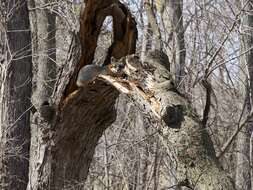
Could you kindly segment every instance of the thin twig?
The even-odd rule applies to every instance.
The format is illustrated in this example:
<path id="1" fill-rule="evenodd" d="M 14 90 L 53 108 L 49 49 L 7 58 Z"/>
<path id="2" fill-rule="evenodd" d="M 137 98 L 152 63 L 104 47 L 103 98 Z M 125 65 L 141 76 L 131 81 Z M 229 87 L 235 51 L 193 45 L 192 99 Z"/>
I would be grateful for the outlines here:
<path id="1" fill-rule="evenodd" d="M 208 78 L 208 77 L 212 72 L 209 71 L 209 70 L 211 67 L 216 58 L 222 49 L 224 45 L 228 39 L 230 35 L 234 29 L 239 19 L 243 9 L 245 8 L 249 1 L 250 0 L 248 0 L 241 9 L 237 15 L 236 14 L 235 20 L 229 30 L 226 36 L 217 50 L 212 57 L 208 63 L 208 65 L 205 70 L 205 74 L 204 78 Z"/>
<path id="2" fill-rule="evenodd" d="M 240 124 L 236 130 L 235 130 L 233 134 L 223 146 L 221 149 L 221 151 L 217 156 L 218 159 L 220 159 L 224 154 L 230 146 L 235 139 L 238 134 L 247 123 L 249 122 L 253 115 L 253 114 L 252 110 L 250 113 L 241 125 Z"/>

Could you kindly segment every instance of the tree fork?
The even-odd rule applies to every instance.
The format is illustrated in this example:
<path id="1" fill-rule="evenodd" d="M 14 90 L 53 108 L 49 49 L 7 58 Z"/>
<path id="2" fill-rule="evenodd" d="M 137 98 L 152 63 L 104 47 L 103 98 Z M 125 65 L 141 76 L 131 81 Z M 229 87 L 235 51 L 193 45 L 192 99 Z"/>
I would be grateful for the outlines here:
<path id="1" fill-rule="evenodd" d="M 111 57 L 120 58 L 129 54 L 135 53 L 136 44 L 137 36 L 137 32 L 136 23 L 129 10 L 121 3 L 117 0 L 109 0 L 105 1 L 101 0 L 87 0 L 86 3 L 85 8 L 80 17 L 80 30 L 79 34 L 81 46 L 81 57 L 80 61 L 75 68 L 74 72 L 66 89 L 64 98 L 77 89 L 76 83 L 76 78 L 79 71 L 84 65 L 92 64 L 94 57 L 95 51 L 97 46 L 97 42 L 102 25 L 104 21 L 107 16 L 113 16 L 113 29 L 114 37 L 112 45 L 109 48 L 107 57 L 104 64 L 109 64 Z"/>
<path id="2" fill-rule="evenodd" d="M 135 53 L 137 34 L 136 23 L 129 10 L 121 3 L 117 0 L 86 0 L 84 11 L 81 13 L 79 39 L 74 37 L 71 45 L 67 62 L 72 70 L 70 75 L 60 78 L 57 84 L 58 86 L 54 94 L 56 109 L 56 117 L 52 122 L 49 134 L 45 134 L 50 137 L 45 139 L 45 150 L 43 159 L 38 161 L 38 185 L 29 185 L 38 189 L 63 189 L 69 186 L 75 186 L 75 189 L 83 189 L 83 184 L 88 174 L 90 164 L 98 141 L 105 129 L 115 120 L 116 112 L 114 105 L 119 93 L 114 87 L 101 80 L 96 80 L 93 84 L 79 90 L 75 83 L 78 72 L 84 65 L 91 64 L 93 60 L 101 27 L 106 17 L 113 16 L 113 31 L 115 35 L 104 64 L 110 64 L 111 57 L 120 58 L 129 54 Z M 79 45 L 79 44 L 81 44 L 81 51 Z"/>

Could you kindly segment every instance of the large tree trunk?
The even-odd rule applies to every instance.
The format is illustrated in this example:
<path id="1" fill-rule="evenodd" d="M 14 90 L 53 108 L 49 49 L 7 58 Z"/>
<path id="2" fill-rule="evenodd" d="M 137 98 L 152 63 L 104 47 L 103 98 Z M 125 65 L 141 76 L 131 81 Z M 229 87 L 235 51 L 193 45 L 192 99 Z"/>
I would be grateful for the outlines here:
<path id="1" fill-rule="evenodd" d="M 80 21 L 81 59 L 80 56 L 79 42 L 74 36 L 67 61 L 71 63 L 67 69 L 71 68 L 72 75 L 64 75 L 57 84 L 57 92 L 55 98 L 56 109 L 57 113 L 55 118 L 51 122 L 51 127 L 47 132 L 48 138 L 44 138 L 43 147 L 36 152 L 41 156 L 35 158 L 37 178 L 35 181 L 31 177 L 28 189 L 63 189 L 71 187 L 75 189 L 83 189 L 83 183 L 87 176 L 94 151 L 99 138 L 103 132 L 115 119 L 116 113 L 114 109 L 115 101 L 118 95 L 116 89 L 102 81 L 97 81 L 95 86 L 90 86 L 85 89 L 78 89 L 75 83 L 77 74 L 81 67 L 87 64 L 91 64 L 93 60 L 101 27 L 106 17 L 111 15 L 114 20 L 113 25 L 114 37 L 114 41 L 108 51 L 108 54 L 104 64 L 108 64 L 112 57 L 119 58 L 128 54 L 135 53 L 135 45 L 137 36 L 136 25 L 129 12 L 124 5 L 115 0 L 104 1 L 100 0 L 96 1 L 86 1 L 85 9 L 81 15 Z"/>
<path id="2" fill-rule="evenodd" d="M 40 170 L 37 189 L 66 189 L 70 186 L 74 189 L 83 189 L 83 183 L 86 179 L 96 144 L 103 132 L 115 119 L 114 105 L 119 92 L 128 94 L 135 103 L 138 108 L 142 110 L 159 129 L 169 152 L 174 155 L 177 166 L 177 176 L 180 182 L 177 186 L 188 186 L 195 188 L 209 190 L 235 190 L 234 185 L 227 173 L 221 167 L 215 154 L 212 142 L 206 130 L 186 98 L 177 92 L 173 84 L 172 75 L 168 72 L 166 63 L 162 62 L 160 51 L 150 52 L 142 63 L 137 56 L 129 56 L 123 59 L 111 61 L 111 57 L 120 58 L 129 54 L 135 53 L 136 38 L 137 36 L 136 25 L 130 13 L 124 6 L 116 0 L 86 0 L 86 6 L 81 18 L 80 28 L 81 56 L 80 60 L 76 65 L 75 62 L 79 57 L 75 54 L 76 50 L 75 39 L 70 52 L 69 61 L 74 63 L 71 67 L 73 71 L 69 78 L 63 77 L 59 82 L 55 104 L 58 105 L 56 118 L 52 123 L 51 136 L 46 145 L 43 159 L 38 166 Z M 110 64 L 112 75 L 99 75 L 96 80 L 82 88 L 78 88 L 75 84 L 78 71 L 85 65 L 92 63 L 101 26 L 107 15 L 112 15 L 114 28 L 114 41 L 108 52 L 108 56 L 104 64 Z"/>
<path id="3" fill-rule="evenodd" d="M 28 179 L 29 158 L 30 138 L 30 111 L 31 105 L 30 101 L 31 97 L 32 75 L 31 41 L 27 3 L 23 0 L 19 1 L 19 7 L 15 0 L 11 0 L 7 3 L 1 2 L 2 7 L 4 10 L 9 16 L 5 15 L 6 23 L 4 23 L 6 28 L 5 33 L 6 34 L 5 38 L 6 40 L 4 44 L 6 53 L 4 62 L 1 65 L 2 69 L 1 78 L 1 112 L 0 126 L 1 140 L 0 138 L 1 146 L 0 165 L 1 181 L 0 188 L 8 190 L 25 190 L 27 185 Z"/>
<path id="4" fill-rule="evenodd" d="M 160 81 L 162 76 L 166 78 L 171 78 L 169 73 L 166 74 L 166 68 L 160 65 L 159 59 L 154 60 L 153 54 L 149 55 L 143 65 L 138 58 L 132 56 L 127 58 L 124 73 L 128 75 L 127 86 L 125 80 L 115 79 L 104 77 L 103 78 L 112 84 L 116 86 L 123 92 L 127 93 L 136 101 L 138 105 L 146 114 L 148 109 L 152 112 L 151 116 L 153 121 L 162 129 L 162 135 L 163 137 L 169 152 L 173 151 L 177 165 L 177 176 L 180 182 L 179 185 L 191 186 L 192 188 L 196 188 L 209 190 L 214 189 L 235 189 L 232 180 L 225 171 L 223 171 L 215 155 L 215 154 L 212 142 L 206 130 L 202 125 L 195 112 L 191 107 L 186 99 L 176 91 L 174 87 L 168 87 L 171 81 L 170 80 Z M 125 64 L 121 62 L 116 64 Z M 125 84 L 120 87 L 120 84 Z"/>
<path id="5" fill-rule="evenodd" d="M 245 115 L 249 114 L 252 108 L 252 104 L 253 96 L 252 98 L 253 86 L 253 51 L 249 49 L 253 46 L 253 34 L 252 30 L 253 24 L 253 18 L 252 13 L 253 9 L 252 5 L 253 1 L 249 1 L 241 0 L 241 7 L 245 7 L 245 11 L 243 13 L 241 17 L 241 28 L 242 32 L 241 39 L 241 52 L 248 52 L 241 56 L 240 60 L 241 64 L 244 68 L 248 67 L 249 77 L 246 77 L 245 83 L 248 84 L 248 80 L 250 85 L 245 85 L 246 92 L 245 95 L 245 104 L 244 113 Z M 238 133 L 236 147 L 237 154 L 236 175 L 236 188 L 239 190 L 251 190 L 251 180 L 250 173 L 251 169 L 250 158 L 250 141 L 252 128 L 252 124 L 250 121 L 245 128 L 244 128 Z M 247 3 L 247 5 L 244 4 Z"/>

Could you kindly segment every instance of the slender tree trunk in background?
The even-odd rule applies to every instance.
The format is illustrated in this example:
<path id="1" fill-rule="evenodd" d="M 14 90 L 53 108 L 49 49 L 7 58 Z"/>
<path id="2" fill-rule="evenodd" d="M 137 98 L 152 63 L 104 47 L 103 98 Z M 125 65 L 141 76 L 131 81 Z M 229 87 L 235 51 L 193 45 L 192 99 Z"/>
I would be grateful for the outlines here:
<path id="1" fill-rule="evenodd" d="M 34 94 L 33 102 L 37 107 L 46 102 L 50 101 L 54 88 L 56 77 L 56 37 L 55 39 L 56 31 L 56 17 L 54 13 L 50 10 L 48 10 L 52 7 L 46 7 L 44 6 L 49 2 L 46 0 L 29 0 L 30 16 L 31 18 L 32 36 L 34 40 L 33 45 L 33 60 L 35 64 L 35 69 L 37 72 L 37 76 L 33 78 L 35 78 L 35 82 L 34 86 L 36 87 L 35 96 Z M 45 9 L 36 9 L 36 7 L 45 7 Z"/>
<path id="2" fill-rule="evenodd" d="M 247 3 L 245 10 L 242 15 L 241 18 L 241 52 L 247 52 L 247 54 L 241 56 L 240 60 L 241 64 L 247 66 L 250 78 L 246 79 L 245 92 L 245 115 L 249 114 L 252 108 L 252 103 L 253 97 L 252 99 L 253 85 L 253 50 L 249 50 L 253 44 L 253 33 L 252 29 L 253 25 L 253 9 L 252 5 L 253 1 L 251 0 L 250 1 L 242 0 L 241 3 L 243 7 Z M 250 121 L 247 126 L 248 127 L 243 128 L 241 132 L 238 134 L 237 139 L 236 147 L 237 153 L 236 176 L 236 186 L 238 190 L 250 190 L 251 188 L 250 165 L 251 167 L 250 160 L 250 140 L 252 128 L 252 124 Z M 249 79 L 249 86 L 247 84 Z"/>
<path id="3" fill-rule="evenodd" d="M 251 190 L 253 189 L 252 185 L 253 183 L 253 134 L 251 131 L 250 144 L 250 176 L 251 174 L 250 178 L 251 186 Z"/>
<path id="4" fill-rule="evenodd" d="M 161 15 L 162 21 L 164 28 L 165 38 L 166 44 L 170 44 L 164 49 L 166 49 L 171 63 L 171 70 L 175 76 L 176 83 L 179 84 L 185 75 L 185 61 L 186 53 L 184 37 L 183 14 L 182 16 L 183 4 L 183 0 L 162 0 L 161 3 L 157 3 L 157 6 L 159 11 Z"/>
<path id="5" fill-rule="evenodd" d="M 41 109 L 46 109 L 42 106 L 52 106 L 52 100 L 51 102 L 56 76 L 56 36 L 55 38 L 56 30 L 56 16 L 49 9 L 52 7 L 45 7 L 45 5 L 49 2 L 46 0 L 29 0 L 30 16 L 30 21 L 32 30 L 33 42 L 33 57 L 34 67 L 37 75 L 34 78 L 34 85 L 35 89 L 32 100 L 38 112 L 34 113 L 32 118 L 31 141 L 31 150 L 30 155 L 31 155 L 29 180 L 28 189 L 32 189 L 43 188 L 39 187 L 37 181 L 41 171 L 40 170 L 41 165 L 43 165 L 44 161 L 43 159 L 46 151 L 46 145 L 48 142 L 44 139 L 48 139 L 50 134 L 48 133 L 50 128 L 50 124 L 47 120 L 52 118 L 43 118 L 42 112 L 41 114 Z M 49 173 L 50 171 L 50 162 L 47 162 L 47 167 Z M 47 117 L 52 117 L 50 110 L 45 111 L 49 113 Z M 44 7 L 44 9 L 36 9 L 36 7 Z M 50 179 L 42 179 L 47 181 Z"/>
<path id="6" fill-rule="evenodd" d="M 27 2 L 24 0 L 17 1 L 11 0 L 7 3 L 1 2 L 2 7 L 10 17 L 5 16 L 6 21 L 5 25 L 6 31 L 6 40 L 4 44 L 5 46 L 5 51 L 8 51 L 8 55 L 5 56 L 5 60 L 1 66 L 2 67 L 1 80 L 1 97 L 0 102 L 1 108 L 0 125 L 1 141 L 0 169 L 1 181 L 0 188 L 4 190 L 25 190 L 28 182 L 29 157 L 30 139 L 30 119 L 32 76 L 31 42 Z"/>
<path id="7" fill-rule="evenodd" d="M 151 48 L 153 45 L 154 49 L 161 50 L 162 48 L 161 34 L 160 29 L 158 26 L 155 13 L 154 10 L 153 1 L 151 4 L 149 0 L 144 0 L 144 8 L 147 16 L 148 24 L 147 32 L 150 32 L 150 34 L 153 34 L 148 37 L 153 40 L 152 41 Z M 148 43 L 147 44 L 148 46 Z"/>
<path id="8" fill-rule="evenodd" d="M 144 39 L 142 41 L 141 58 L 141 60 L 144 60 L 146 52 L 151 49 L 152 45 L 151 40 L 153 34 L 149 23 L 147 23 L 144 27 L 144 32 L 143 37 Z"/>

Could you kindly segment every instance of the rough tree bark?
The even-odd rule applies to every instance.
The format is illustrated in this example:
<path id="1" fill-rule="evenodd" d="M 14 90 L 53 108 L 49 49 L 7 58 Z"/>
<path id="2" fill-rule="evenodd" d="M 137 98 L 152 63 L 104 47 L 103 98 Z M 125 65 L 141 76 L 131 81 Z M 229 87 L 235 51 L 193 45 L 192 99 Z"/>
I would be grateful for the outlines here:
<path id="1" fill-rule="evenodd" d="M 135 101 L 138 107 L 143 107 L 143 111 L 147 113 L 150 109 L 152 113 L 151 116 L 158 124 L 162 129 L 162 134 L 168 143 L 167 146 L 168 148 L 172 146 L 175 151 L 174 154 L 176 155 L 178 178 L 180 181 L 179 185 L 191 186 L 192 188 L 207 189 L 235 189 L 232 180 L 225 171 L 223 171 L 215 155 L 215 154 L 212 142 L 201 122 L 185 97 L 181 95 L 176 90 L 171 84 L 172 81 L 167 79 L 172 77 L 165 67 L 161 65 L 159 61 L 152 61 L 153 55 L 147 57 L 147 60 L 142 64 L 137 57 L 131 56 L 119 62 L 115 63 L 115 65 L 121 64 L 125 65 L 123 72 L 128 76 L 127 80 L 114 78 L 106 76 L 101 76 L 106 80 L 117 87 L 121 92 L 129 94 Z"/>
<path id="2" fill-rule="evenodd" d="M 48 108 L 51 103 L 51 98 L 53 91 L 56 78 L 56 40 L 55 36 L 56 30 L 56 18 L 54 13 L 50 9 L 50 4 L 48 4 L 48 0 L 29 0 L 30 20 L 33 41 L 32 45 L 33 53 L 34 73 L 36 73 L 33 82 L 33 87 L 34 89 L 32 101 L 33 104 L 37 109 L 39 111 L 32 114 L 31 125 L 31 144 L 29 170 L 30 182 L 27 188 L 36 189 L 37 181 L 39 177 L 39 170 L 37 167 L 38 163 L 40 163 L 46 148 L 45 139 L 49 135 L 48 132 L 51 127 L 47 120 L 52 119 L 53 115 Z M 40 9 L 37 7 L 44 7 Z"/>
<path id="3" fill-rule="evenodd" d="M 97 143 L 104 130 L 114 121 L 116 113 L 114 109 L 115 101 L 119 93 L 111 86 L 102 81 L 96 81 L 96 85 L 88 87 L 84 89 L 77 89 L 75 83 L 77 74 L 81 67 L 87 64 L 91 64 L 93 60 L 101 27 L 106 17 L 113 16 L 113 28 L 114 36 L 113 43 L 109 49 L 107 57 L 104 64 L 108 64 L 112 57 L 119 58 L 128 54 L 135 53 L 135 46 L 137 35 L 136 24 L 127 8 L 116 0 L 102 1 L 104 0 L 90 0 L 86 1 L 85 8 L 80 17 L 80 27 L 81 57 L 79 56 L 80 49 L 76 38 L 73 38 L 72 44 L 67 62 L 71 62 L 70 68 L 73 74 L 61 78 L 57 84 L 58 86 L 55 98 L 55 102 L 57 109 L 56 116 L 52 122 L 48 134 L 53 135 L 48 138 L 43 138 L 45 147 L 43 150 L 38 150 L 36 154 L 38 155 L 36 168 L 32 168 L 37 170 L 37 180 L 35 181 L 31 177 L 28 189 L 63 189 L 74 186 L 75 189 L 82 189 L 83 183 L 87 176 L 91 160 Z"/>
<path id="4" fill-rule="evenodd" d="M 153 40 L 152 46 L 153 45 L 155 50 L 156 49 L 162 50 L 162 44 L 161 33 L 157 23 L 156 17 L 154 12 L 154 8 L 151 4 L 149 0 L 144 0 L 143 5 L 144 6 L 147 17 L 148 23 L 148 27 L 150 27 L 150 30 L 147 30 L 147 32 L 151 32 L 152 30 L 152 36 L 149 37 Z"/>
<path id="5" fill-rule="evenodd" d="M 253 32 L 252 34 L 253 18 L 252 13 L 253 9 L 252 5 L 253 1 L 251 0 L 249 1 L 241 0 L 241 7 L 246 7 L 241 17 L 241 37 L 240 52 L 248 52 L 240 57 L 240 62 L 242 66 L 247 68 L 250 76 L 246 77 L 245 83 L 250 85 L 245 85 L 246 92 L 245 95 L 245 110 L 244 114 L 246 115 L 250 113 L 252 108 L 252 104 L 253 96 L 252 98 L 253 86 L 253 52 L 250 48 L 252 47 L 253 43 Z M 236 145 L 237 154 L 236 175 L 236 188 L 239 190 L 249 190 L 252 188 L 251 181 L 251 177 L 250 171 L 251 173 L 250 154 L 250 141 L 252 129 L 252 124 L 250 121 L 245 128 L 244 128 L 238 133 Z M 245 2 L 247 5 L 245 6 Z"/>
<path id="6" fill-rule="evenodd" d="M 161 15 L 163 26 L 164 26 L 165 40 L 168 45 L 166 48 L 168 55 L 171 59 L 171 63 L 173 63 L 171 66 L 171 70 L 175 75 L 175 80 L 178 85 L 183 78 L 185 74 L 184 68 L 185 66 L 185 61 L 186 53 L 184 37 L 183 15 L 182 13 L 183 7 L 183 0 L 161 0 L 156 3 L 159 11 Z"/>
<path id="7" fill-rule="evenodd" d="M 95 147 L 105 128 L 115 120 L 114 104 L 119 92 L 128 94 L 138 107 L 151 118 L 161 129 L 161 135 L 166 140 L 169 151 L 173 147 L 175 158 L 177 162 L 177 173 L 181 183 L 177 186 L 183 185 L 206 190 L 235 190 L 234 185 L 227 173 L 221 167 L 215 154 L 212 142 L 205 128 L 185 97 L 175 89 L 172 76 L 160 58 L 159 51 L 150 52 L 144 62 L 139 61 L 138 57 L 133 55 L 120 59 L 128 54 L 134 54 L 137 34 L 136 25 L 129 11 L 120 3 L 116 0 L 86 0 L 85 9 L 81 16 L 80 42 L 82 46 L 80 62 L 71 65 L 73 71 L 69 79 L 61 78 L 57 92 L 56 106 L 58 104 L 56 117 L 52 124 L 52 136 L 48 141 L 43 160 L 39 166 L 40 170 L 40 176 L 38 189 L 64 189 L 75 185 L 75 189 L 82 189 L 82 183 L 86 178 Z M 114 41 L 108 52 L 108 56 L 104 64 L 110 64 L 112 75 L 99 75 L 96 81 L 82 88 L 77 88 L 75 82 L 77 74 L 81 67 L 87 64 L 91 64 L 94 57 L 99 31 L 104 19 L 107 15 L 112 15 L 114 28 Z M 78 58 L 75 53 L 77 46 L 72 46 L 69 59 L 70 62 Z M 111 57 L 119 59 L 111 61 Z"/>
<path id="8" fill-rule="evenodd" d="M 0 101 L 1 105 L 0 114 L 0 145 L 1 149 L 0 162 L 0 175 L 1 177 L 0 188 L 4 190 L 25 190 L 27 185 L 28 180 L 30 132 L 30 111 L 31 105 L 30 101 L 31 97 L 32 66 L 31 53 L 31 40 L 29 23 L 28 10 L 26 1 L 22 0 L 17 3 L 15 0 L 13 0 L 6 2 L 0 1 L 1 6 L 1 13 L 6 14 L 0 19 L 5 21 L 1 27 L 3 27 L 7 30 L 0 29 L 4 32 L 5 40 L 3 44 L 5 54 L 2 61 L 1 68 L 1 97 Z"/>

